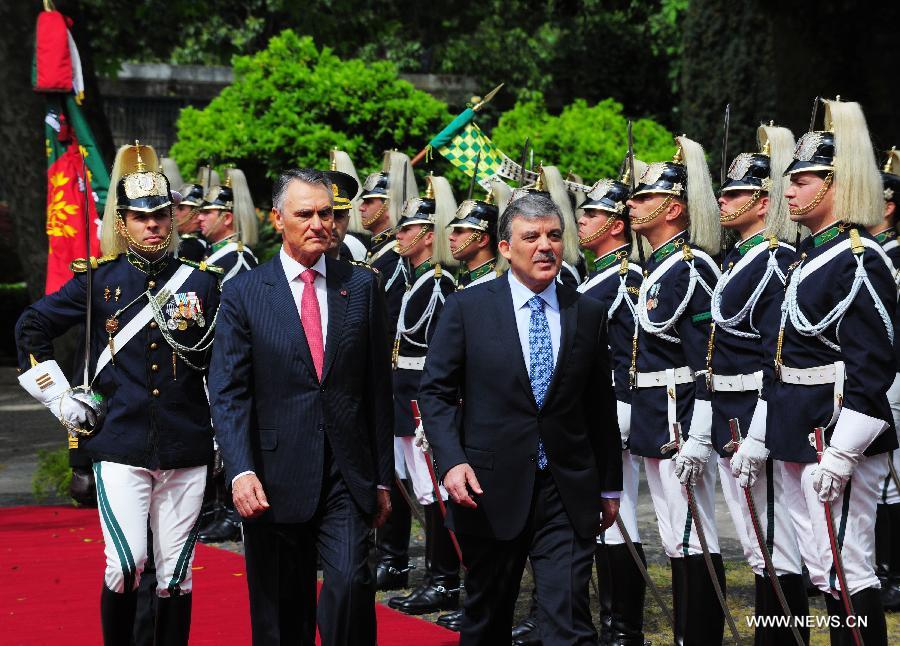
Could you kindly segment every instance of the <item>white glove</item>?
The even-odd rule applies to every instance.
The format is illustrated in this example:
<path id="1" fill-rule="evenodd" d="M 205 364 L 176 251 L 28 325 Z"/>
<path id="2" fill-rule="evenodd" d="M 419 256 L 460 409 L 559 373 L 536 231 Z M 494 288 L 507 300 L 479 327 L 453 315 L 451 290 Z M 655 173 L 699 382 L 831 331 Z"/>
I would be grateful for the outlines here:
<path id="1" fill-rule="evenodd" d="M 35 399 L 46 406 L 58 419 L 67 421 L 76 424 L 82 424 L 87 418 L 84 406 L 70 397 L 64 397 L 70 389 L 69 382 L 55 360 L 49 360 L 37 364 L 22 374 L 18 378 L 20 385 Z"/>
<path id="2" fill-rule="evenodd" d="M 765 444 L 767 407 L 767 402 L 761 399 L 757 401 L 746 439 L 742 440 L 737 450 L 731 458 L 731 467 L 732 475 L 737 478 L 741 487 L 745 488 L 752 487 L 757 480 L 760 472 L 764 467 L 770 453 Z"/>
<path id="3" fill-rule="evenodd" d="M 711 402 L 703 400 L 695 400 L 690 429 L 688 438 L 684 443 L 675 458 L 674 474 L 683 485 L 694 485 L 703 472 L 712 450 L 711 435 L 712 413 Z"/>
<path id="4" fill-rule="evenodd" d="M 79 428 L 83 428 L 86 422 L 91 426 L 96 425 L 96 415 L 93 409 L 92 409 L 84 403 L 72 397 L 68 391 L 60 398 L 57 417 L 61 420 L 65 420 L 71 425 Z"/>
<path id="5" fill-rule="evenodd" d="M 618 422 L 622 445 L 623 450 L 627 448 L 627 443 L 630 435 L 631 415 L 631 405 L 617 400 L 616 405 Z"/>
<path id="6" fill-rule="evenodd" d="M 421 421 L 415 430 L 415 434 L 414 445 L 420 448 L 424 452 L 426 453 L 430 451 L 430 445 L 427 440 L 425 434 L 424 428 Z"/>
<path id="7" fill-rule="evenodd" d="M 827 503 L 833 501 L 842 493 L 860 458 L 862 452 L 843 450 L 830 445 L 824 451 L 819 465 L 813 470 L 812 477 L 813 489 L 817 492 L 820 502 Z"/>
<path id="8" fill-rule="evenodd" d="M 880 419 L 871 417 L 848 408 L 841 409 L 831 440 L 831 445 L 824 450 L 820 464 L 812 471 L 813 486 L 821 502 L 830 502 L 837 498 L 842 492 L 864 452 L 868 447 L 888 426 L 886 422 Z"/>

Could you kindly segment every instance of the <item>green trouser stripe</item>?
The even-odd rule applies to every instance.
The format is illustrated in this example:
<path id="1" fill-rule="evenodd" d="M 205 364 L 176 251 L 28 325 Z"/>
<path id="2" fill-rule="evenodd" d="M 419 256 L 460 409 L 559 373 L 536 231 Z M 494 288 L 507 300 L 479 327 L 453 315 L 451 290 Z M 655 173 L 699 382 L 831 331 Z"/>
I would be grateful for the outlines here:
<path id="1" fill-rule="evenodd" d="M 766 462 L 767 488 L 766 494 L 767 496 L 767 513 L 766 544 L 770 555 L 774 556 L 774 540 L 775 518 L 775 496 L 773 476 L 774 466 L 773 460 L 770 457 Z"/>
<path id="2" fill-rule="evenodd" d="M 190 554 L 193 552 L 200 529 L 200 514 L 198 509 L 198 516 L 183 546 L 176 564 L 175 570 L 168 586 L 169 594 L 174 594 L 179 585 L 184 581 L 186 577 Z"/>
<path id="3" fill-rule="evenodd" d="M 101 471 L 102 462 L 95 462 L 94 467 L 96 485 L 100 510 L 111 536 L 121 564 L 124 578 L 124 592 L 129 592 L 133 589 L 133 585 L 136 569 L 135 563 L 127 541 L 114 515 L 106 493 Z"/>
<path id="4" fill-rule="evenodd" d="M 689 544 L 692 522 L 692 518 L 690 510 L 690 503 L 688 500 L 688 505 L 685 523 L 683 539 L 683 555 L 687 558 L 689 555 Z"/>
<path id="5" fill-rule="evenodd" d="M 843 543 L 846 529 L 849 504 L 851 494 L 852 478 L 848 480 L 844 493 L 844 498 L 842 502 L 842 515 L 837 537 L 838 550 L 842 551 Z M 837 591 L 836 583 L 837 571 L 833 562 L 830 573 L 830 588 Z"/>

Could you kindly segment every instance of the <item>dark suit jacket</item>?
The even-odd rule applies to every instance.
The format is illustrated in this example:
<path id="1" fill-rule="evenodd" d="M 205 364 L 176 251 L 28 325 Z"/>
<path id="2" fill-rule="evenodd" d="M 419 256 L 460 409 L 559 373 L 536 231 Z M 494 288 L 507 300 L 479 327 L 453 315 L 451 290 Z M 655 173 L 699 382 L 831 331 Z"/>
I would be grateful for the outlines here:
<path id="1" fill-rule="evenodd" d="M 457 531 L 506 541 L 522 532 L 530 509 L 536 471 L 535 459 L 539 436 L 543 441 L 553 477 L 574 528 L 582 537 L 594 536 L 599 526 L 601 492 L 622 490 L 621 448 L 602 303 L 582 297 L 570 287 L 556 284 L 561 316 L 561 338 L 557 364 L 543 407 L 539 410 L 534 399 L 518 335 L 509 281 L 503 277 L 453 294 L 447 300 L 427 356 L 419 394 L 424 426 L 442 477 L 451 468 L 462 463 L 470 463 L 484 491 L 475 511 L 450 504 L 450 522 Z M 464 399 L 462 415 L 457 415 L 458 398 Z"/>
<path id="2" fill-rule="evenodd" d="M 376 485 L 389 486 L 393 479 L 393 420 L 391 398 L 390 343 L 387 337 L 383 297 L 373 271 L 326 257 L 328 324 L 322 382 L 317 378 L 301 321 L 278 255 L 255 270 L 238 275 L 224 286 L 210 370 L 209 387 L 215 433 L 222 451 L 228 481 L 243 471 L 254 470 L 261 481 L 271 507 L 259 520 L 283 523 L 307 522 L 316 511 L 321 488 L 326 436 L 339 470 L 353 498 L 365 515 L 376 512 Z"/>

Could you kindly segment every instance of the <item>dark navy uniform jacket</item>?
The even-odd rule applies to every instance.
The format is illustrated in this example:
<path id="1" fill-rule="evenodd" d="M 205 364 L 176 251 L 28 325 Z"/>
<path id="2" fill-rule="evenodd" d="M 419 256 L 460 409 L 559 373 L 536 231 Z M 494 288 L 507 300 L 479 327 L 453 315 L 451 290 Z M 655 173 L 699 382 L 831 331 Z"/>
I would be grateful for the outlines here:
<path id="1" fill-rule="evenodd" d="M 396 241 L 392 234 L 383 238 L 376 236 L 372 237 L 375 242 L 369 252 L 369 264 L 378 271 L 384 292 L 388 323 L 388 333 L 391 339 L 395 337 L 397 321 L 400 311 L 403 295 L 406 291 L 408 284 L 407 268 L 394 249 Z"/>
<path id="2" fill-rule="evenodd" d="M 93 381 L 93 387 L 106 398 L 108 412 L 95 434 L 81 442 L 94 461 L 104 460 L 151 469 L 168 469 L 203 465 L 211 461 L 213 448 L 210 412 L 203 380 L 205 372 L 192 369 L 172 350 L 155 320 L 151 319 L 126 345 L 117 348 L 114 357 Z M 156 295 L 183 263 L 167 255 L 161 262 L 162 268 L 151 275 L 139 269 L 123 254 L 93 270 L 91 374 L 101 353 L 108 344 L 106 321 L 133 300 L 139 299 L 117 317 L 119 331 L 148 303 L 147 297 L 137 298 L 146 291 Z M 52 340 L 86 319 L 86 274 L 80 273 L 70 280 L 57 292 L 44 297 L 29 307 L 17 321 L 16 332 L 20 368 L 29 368 L 29 353 L 39 361 L 53 358 Z M 219 304 L 219 276 L 211 272 L 194 269 L 174 296 L 192 296 L 191 303 L 202 312 L 203 327 L 196 320 L 184 329 L 165 329 L 176 342 L 188 346 L 194 345 L 211 329 Z M 207 352 L 184 354 L 195 366 L 206 367 Z M 178 318 L 167 306 L 175 301 L 171 296 L 161 309 L 167 321 Z"/>
<path id="3" fill-rule="evenodd" d="M 721 317 L 726 320 L 733 319 L 746 307 L 765 277 L 766 283 L 762 292 L 742 320 L 734 322 L 732 330 L 720 324 L 716 326 L 711 364 L 715 375 L 732 376 L 763 372 L 763 379 L 771 380 L 774 374 L 774 347 L 778 335 L 784 291 L 783 277 L 797 254 L 792 246 L 765 238 L 761 232 L 734 246 L 725 256 L 725 272 L 720 280 L 721 289 L 720 306 Z M 733 454 L 723 449 L 731 440 L 729 419 L 738 418 L 742 436 L 746 436 L 760 392 L 756 389 L 742 392 L 718 391 L 712 393 L 712 440 L 715 450 L 724 458 Z M 766 277 L 770 263 L 774 264 L 771 273 Z M 752 337 L 738 335 L 751 333 Z"/>
<path id="4" fill-rule="evenodd" d="M 207 261 L 212 263 L 221 268 L 224 272 L 223 284 L 240 273 L 251 270 L 258 266 L 258 261 L 250 248 L 238 242 L 238 248 L 219 256 L 216 252 L 221 248 L 234 241 L 231 237 L 211 245 L 210 246 L 206 257 Z"/>
<path id="5" fill-rule="evenodd" d="M 876 241 L 880 243 L 883 249 L 891 261 L 895 282 L 900 283 L 900 243 L 897 239 L 897 234 L 894 229 L 890 229 L 875 235 Z M 897 371 L 900 372 L 900 345 L 897 341 L 900 337 L 900 303 L 898 303 L 897 315 L 895 321 L 895 333 L 894 354 Z"/>
<path id="6" fill-rule="evenodd" d="M 205 258 L 209 252 L 209 246 L 204 239 L 195 233 L 180 234 L 180 240 L 176 255 L 177 258 L 199 262 Z"/>
<path id="7" fill-rule="evenodd" d="M 823 337 L 841 348 L 837 351 L 818 338 L 799 334 L 788 318 L 785 324 L 781 358 L 783 365 L 795 368 L 820 367 L 839 361 L 845 362 L 846 377 L 843 389 L 843 407 L 885 421 L 890 427 L 871 444 L 865 455 L 875 455 L 898 447 L 886 394 L 895 377 L 896 371 L 893 349 L 883 321 L 868 290 L 863 285 L 842 318 L 824 331 Z M 804 463 L 816 462 L 816 455 L 807 438 L 816 426 L 827 426 L 833 414 L 834 404 L 834 388 L 832 384 L 804 385 L 785 383 L 776 379 L 764 380 L 763 396 L 768 405 L 766 443 L 774 459 Z M 806 265 L 840 245 L 842 250 L 823 266 L 803 280 L 798 289 L 799 308 L 811 323 L 818 323 L 840 301 L 848 295 L 857 269 L 857 260 L 848 243 L 850 226 L 837 224 L 803 241 L 798 249 L 801 261 L 793 266 L 787 278 L 789 284 Z M 868 277 L 894 326 L 897 292 L 888 261 L 880 250 L 864 246 L 863 263 Z M 873 239 L 864 229 L 856 228 L 861 238 Z"/>
<path id="8" fill-rule="evenodd" d="M 718 270 L 710 256 L 691 243 L 687 232 L 682 232 L 652 253 L 645 268 L 644 301 L 651 322 L 659 323 L 670 319 L 687 295 L 692 265 L 711 291 L 718 279 Z M 688 366 L 695 373 L 705 370 L 710 328 L 710 296 L 698 281 L 684 311 L 666 334 L 678 341 L 671 341 L 650 333 L 639 326 L 636 366 L 638 372 L 653 372 Z M 670 440 L 667 410 L 667 396 L 665 387 L 635 388 L 632 393 L 632 412 L 629 445 L 632 454 L 652 458 L 672 458 L 674 453 L 663 455 L 659 448 Z M 687 438 L 695 398 L 710 400 L 705 380 L 702 375 L 693 382 L 677 385 L 677 421 L 681 422 L 683 439 Z M 653 272 L 674 255 L 675 256 L 667 270 L 656 279 Z"/>
<path id="9" fill-rule="evenodd" d="M 456 285 L 449 271 L 441 268 L 439 278 L 437 274 L 437 267 L 433 267 L 429 262 L 425 262 L 410 272 L 411 285 L 408 294 L 408 301 L 402 315 L 402 321 L 398 320 L 398 326 L 408 330 L 419 322 L 430 302 L 437 286 L 440 295 L 429 318 L 414 332 L 400 335 L 399 345 L 394 344 L 397 356 L 419 358 L 425 357 L 436 328 L 446 297 L 456 290 Z M 398 368 L 393 371 L 394 421 L 395 437 L 414 436 L 416 425 L 412 416 L 411 400 L 418 398 L 418 392 L 422 371 L 409 369 Z"/>
<path id="10" fill-rule="evenodd" d="M 620 299 L 622 278 L 622 259 L 627 257 L 629 247 L 627 245 L 611 251 L 594 261 L 594 269 L 587 281 L 578 288 L 579 292 L 596 299 L 600 300 L 607 312 L 607 331 L 616 397 L 620 401 L 630 404 L 632 394 L 629 379 L 635 320 L 631 307 L 623 299 L 627 297 L 631 300 L 632 305 L 636 303 L 643 274 L 639 265 L 629 262 L 624 276 L 626 292 Z"/>

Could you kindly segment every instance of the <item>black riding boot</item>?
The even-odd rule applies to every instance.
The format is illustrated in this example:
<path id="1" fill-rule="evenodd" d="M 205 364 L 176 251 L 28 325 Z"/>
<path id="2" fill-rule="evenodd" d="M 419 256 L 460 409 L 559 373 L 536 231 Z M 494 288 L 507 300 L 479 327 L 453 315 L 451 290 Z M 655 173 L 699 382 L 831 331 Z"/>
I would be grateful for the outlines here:
<path id="1" fill-rule="evenodd" d="M 887 646 L 887 629 L 879 590 L 874 588 L 868 588 L 851 595 L 851 601 L 858 623 L 863 643 L 867 646 Z M 853 646 L 854 642 L 851 629 L 845 625 L 846 619 L 846 612 L 841 597 L 835 598 L 830 594 L 824 595 L 829 616 L 836 616 L 842 619 L 840 626 L 830 624 L 830 636 L 831 646 Z"/>
<path id="2" fill-rule="evenodd" d="M 725 618 L 709 574 L 703 555 L 699 554 L 684 557 L 687 586 L 684 638 L 684 646 L 703 646 L 723 643 Z M 724 570 L 721 554 L 715 553 L 711 555 L 715 572 L 724 595 L 726 590 Z"/>
<path id="3" fill-rule="evenodd" d="M 105 646 L 130 646 L 132 639 L 137 596 L 134 590 L 124 593 L 115 593 L 104 585 L 101 594 L 100 609 L 103 640 Z"/>
<path id="4" fill-rule="evenodd" d="M 607 555 L 611 578 L 607 585 L 611 585 L 611 635 L 609 643 L 613 646 L 644 646 L 643 617 L 646 592 L 646 583 L 626 544 L 607 546 Z M 646 568 L 646 561 L 641 544 L 636 542 L 635 547 L 641 560 Z M 602 596 L 604 587 L 602 582 L 597 582 Z"/>
<path id="5" fill-rule="evenodd" d="M 791 574 L 778 577 L 783 592 L 792 616 L 797 617 L 805 617 L 809 615 L 809 603 L 802 574 Z M 755 576 L 756 601 L 755 613 L 757 617 L 774 616 L 785 616 L 783 611 L 768 577 Z M 779 646 L 793 643 L 794 639 L 790 627 L 757 626 L 755 630 L 754 646 Z M 799 631 L 805 643 L 809 644 L 810 634 L 809 627 L 799 627 Z"/>
<path id="6" fill-rule="evenodd" d="M 158 598 L 157 607 L 155 637 L 155 646 L 187 646 L 191 621 L 192 595 L 189 593 L 165 598 Z"/>
<path id="7" fill-rule="evenodd" d="M 888 531 L 889 542 L 886 572 L 886 579 L 882 584 L 882 602 L 885 612 L 900 612 L 900 503 L 897 504 L 884 505 L 887 509 Z M 876 521 L 876 543 L 877 545 L 878 525 Z M 880 510 L 882 505 L 878 505 Z"/>
<path id="8" fill-rule="evenodd" d="M 686 616 L 687 610 L 687 586 L 685 560 L 684 558 L 670 558 L 671 580 L 674 622 L 674 642 L 675 646 L 683 646 L 685 643 L 685 627 L 687 620 Z"/>
<path id="9" fill-rule="evenodd" d="M 376 590 L 398 590 L 408 587 L 409 567 L 409 549 L 412 513 L 407 502 L 397 489 L 398 485 L 396 480 L 391 487 L 390 495 L 392 511 L 388 521 L 377 531 L 376 554 Z M 406 481 L 401 481 L 401 486 L 406 486 Z"/>

